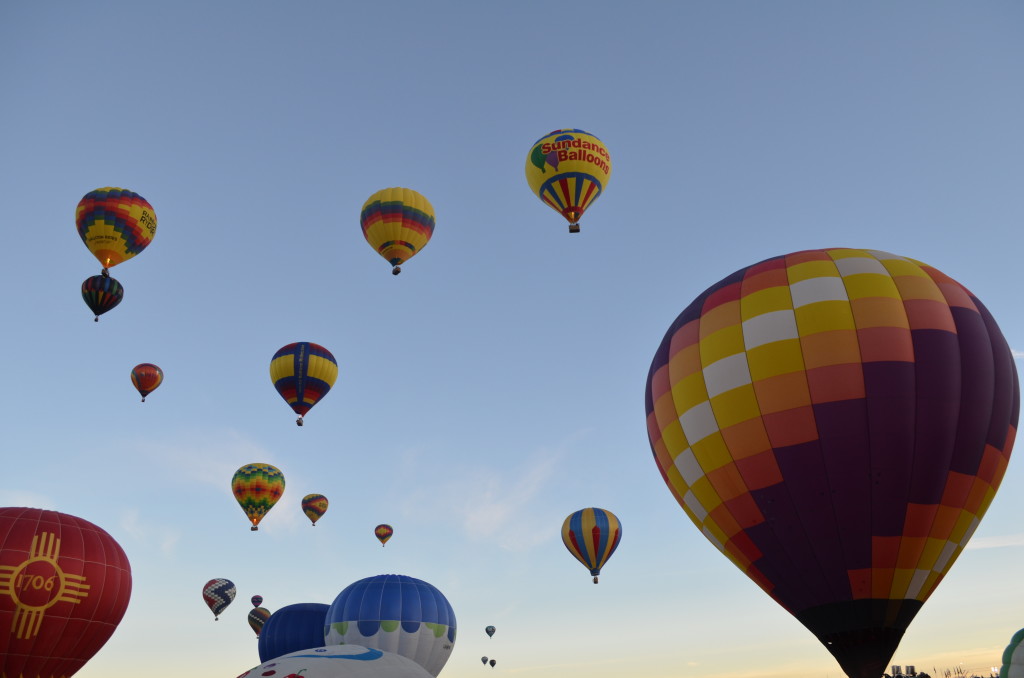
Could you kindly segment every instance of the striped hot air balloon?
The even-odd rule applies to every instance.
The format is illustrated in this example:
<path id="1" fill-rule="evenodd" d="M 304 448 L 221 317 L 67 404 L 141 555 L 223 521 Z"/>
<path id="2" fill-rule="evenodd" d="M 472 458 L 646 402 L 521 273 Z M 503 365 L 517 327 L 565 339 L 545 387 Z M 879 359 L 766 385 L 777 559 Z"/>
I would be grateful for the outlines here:
<path id="1" fill-rule="evenodd" d="M 569 552 L 582 564 L 588 568 L 593 578 L 593 583 L 598 583 L 598 576 L 603 566 L 618 547 L 622 534 L 620 522 L 612 512 L 598 508 L 585 508 L 570 514 L 565 520 L 562 527 L 562 540 Z"/>
<path id="2" fill-rule="evenodd" d="M 296 342 L 284 346 L 275 353 L 270 364 L 270 376 L 276 390 L 298 416 L 296 424 L 302 427 L 304 415 L 326 395 L 334 384 L 338 375 L 338 365 L 330 351 L 318 344 L 310 342 Z"/>
<path id="3" fill-rule="evenodd" d="M 393 265 L 392 273 L 396 275 L 401 272 L 400 265 L 414 256 L 426 245 L 432 236 L 435 224 L 435 215 L 433 207 L 425 197 L 412 189 L 395 187 L 384 189 L 373 194 L 364 204 L 361 211 L 360 222 L 365 239 L 383 258 Z"/>

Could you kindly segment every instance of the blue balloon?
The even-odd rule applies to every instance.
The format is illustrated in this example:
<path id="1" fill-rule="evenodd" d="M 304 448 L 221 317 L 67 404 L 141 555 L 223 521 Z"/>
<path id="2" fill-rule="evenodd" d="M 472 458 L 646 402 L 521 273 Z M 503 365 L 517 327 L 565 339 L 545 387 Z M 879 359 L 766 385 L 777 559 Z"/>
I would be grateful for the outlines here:
<path id="1" fill-rule="evenodd" d="M 353 644 L 397 654 L 412 660 L 436 677 L 451 655 L 456 635 L 456 620 L 451 605 L 441 592 L 427 582 L 407 576 L 390 574 L 366 578 L 352 584 L 339 593 L 327 613 L 323 631 L 323 643 L 327 645 Z"/>
<path id="2" fill-rule="evenodd" d="M 264 624 L 259 636 L 258 651 L 261 662 L 266 662 L 284 655 L 303 650 L 324 646 L 324 629 L 326 616 L 329 606 L 321 603 L 299 603 L 283 607 L 274 612 Z"/>

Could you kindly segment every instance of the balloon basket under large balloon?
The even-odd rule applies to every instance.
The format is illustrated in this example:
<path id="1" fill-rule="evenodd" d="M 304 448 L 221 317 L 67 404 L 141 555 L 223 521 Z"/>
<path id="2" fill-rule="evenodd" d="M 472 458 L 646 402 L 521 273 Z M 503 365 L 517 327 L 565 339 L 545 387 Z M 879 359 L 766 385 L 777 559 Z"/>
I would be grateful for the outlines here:
<path id="1" fill-rule="evenodd" d="M 580 226 L 578 222 L 574 222 L 576 223 L 569 223 L 569 232 L 572 233 L 579 233 L 580 231 Z"/>
<path id="2" fill-rule="evenodd" d="M 592 581 L 593 581 L 594 584 L 598 584 L 598 577 L 596 576 L 594 576 Z"/>
<path id="3" fill-rule="evenodd" d="M 400 266 L 396 265 L 392 270 L 392 274 L 396 276 L 400 274 L 401 270 Z"/>
<path id="4" fill-rule="evenodd" d="M 301 427 L 302 426 L 304 425 L 304 421 L 302 417 L 300 416 L 296 421 L 296 425 Z"/>
<path id="5" fill-rule="evenodd" d="M 250 531 L 258 531 L 258 526 L 255 526 L 255 525 L 250 528 Z"/>

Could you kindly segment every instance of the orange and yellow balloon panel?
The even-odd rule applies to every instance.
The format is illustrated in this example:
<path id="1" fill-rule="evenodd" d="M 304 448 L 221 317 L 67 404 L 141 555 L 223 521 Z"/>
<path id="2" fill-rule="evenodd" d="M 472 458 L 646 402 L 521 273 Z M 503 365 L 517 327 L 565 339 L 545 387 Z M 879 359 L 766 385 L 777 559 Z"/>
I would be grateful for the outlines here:
<path id="1" fill-rule="evenodd" d="M 536 196 L 566 219 L 571 233 L 580 232 L 579 221 L 584 213 L 602 193 L 607 185 L 612 169 L 610 155 L 604 143 L 594 135 L 579 129 L 560 129 L 549 133 L 535 142 L 527 156 L 525 168 L 527 182 Z"/>
<path id="2" fill-rule="evenodd" d="M 361 228 L 367 242 L 386 260 L 393 265 L 392 274 L 397 275 L 401 270 L 400 265 L 414 256 L 427 244 L 433 233 L 435 225 L 435 215 L 433 207 L 423 195 L 411 189 L 396 187 L 381 190 L 373 194 L 363 205 L 360 217 Z"/>
<path id="3" fill-rule="evenodd" d="M 740 270 L 714 284 L 689 304 L 669 327 L 651 363 L 646 390 L 647 423 L 651 448 L 661 476 L 685 513 L 714 546 L 821 640 L 850 678 L 876 678 L 883 673 L 907 627 L 965 547 L 991 503 L 1006 470 L 1017 426 L 1020 401 L 1017 375 L 1011 350 L 987 308 L 967 288 L 933 267 L 907 257 L 866 249 L 817 249 L 776 256 Z"/>
<path id="4" fill-rule="evenodd" d="M 143 197 L 127 189 L 112 187 L 105 187 L 88 192 L 80 201 L 76 210 L 76 224 L 80 236 L 87 247 L 102 265 L 104 274 L 112 267 L 135 256 L 147 247 L 155 236 L 157 221 L 153 208 Z"/>

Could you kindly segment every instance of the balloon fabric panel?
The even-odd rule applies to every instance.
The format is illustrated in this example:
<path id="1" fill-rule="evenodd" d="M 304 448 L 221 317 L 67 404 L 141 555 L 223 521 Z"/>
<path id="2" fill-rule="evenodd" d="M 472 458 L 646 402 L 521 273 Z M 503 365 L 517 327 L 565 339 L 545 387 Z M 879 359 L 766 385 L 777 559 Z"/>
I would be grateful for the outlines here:
<path id="1" fill-rule="evenodd" d="M 83 519 L 58 512 L 27 508 L 0 508 L 0 625 L 5 631 L 0 637 L 0 675 L 54 677 L 69 676 L 76 672 L 105 644 L 124 615 L 131 595 L 131 570 L 123 550 L 105 531 Z"/>
<path id="2" fill-rule="evenodd" d="M 144 198 L 126 189 L 108 187 L 94 190 L 86 194 L 79 203 L 76 210 L 76 225 L 82 240 L 105 269 L 116 265 L 136 255 L 148 246 L 155 235 L 157 224 L 154 209 Z"/>
<path id="3" fill-rule="evenodd" d="M 995 494 L 1008 462 L 1019 409 L 1017 377 L 1008 346 L 984 306 L 958 283 L 922 263 L 882 252 L 840 249 L 807 251 L 770 259 L 731 275 L 701 294 L 673 323 L 652 362 L 647 389 L 648 428 L 653 454 L 665 481 L 688 516 L 717 548 L 819 637 L 851 676 L 883 670 L 907 625 L 961 552 Z"/>

